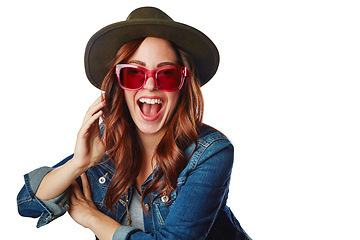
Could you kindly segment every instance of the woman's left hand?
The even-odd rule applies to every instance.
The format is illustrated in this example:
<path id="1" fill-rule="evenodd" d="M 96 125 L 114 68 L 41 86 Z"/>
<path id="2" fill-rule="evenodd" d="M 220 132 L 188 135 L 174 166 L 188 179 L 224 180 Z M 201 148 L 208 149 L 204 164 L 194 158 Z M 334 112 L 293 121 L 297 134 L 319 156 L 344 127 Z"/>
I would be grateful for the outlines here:
<path id="1" fill-rule="evenodd" d="M 92 218 L 98 214 L 102 214 L 96 207 L 92 199 L 91 192 L 87 177 L 84 172 L 81 177 L 83 188 L 83 193 L 80 188 L 80 187 L 76 181 L 73 182 L 71 186 L 72 191 L 70 193 L 70 208 L 68 212 L 71 217 L 79 224 L 86 228 L 89 228 Z"/>
<path id="2" fill-rule="evenodd" d="M 70 186 L 72 190 L 70 194 L 70 208 L 68 212 L 71 217 L 79 224 L 86 228 L 90 229 L 96 234 L 99 239 L 104 240 L 108 239 L 111 240 L 115 231 L 120 225 L 120 224 L 108 216 L 99 211 L 92 200 L 91 192 L 87 177 L 84 172 L 81 177 L 83 188 L 83 193 L 80 188 L 80 187 L 76 181 Z"/>

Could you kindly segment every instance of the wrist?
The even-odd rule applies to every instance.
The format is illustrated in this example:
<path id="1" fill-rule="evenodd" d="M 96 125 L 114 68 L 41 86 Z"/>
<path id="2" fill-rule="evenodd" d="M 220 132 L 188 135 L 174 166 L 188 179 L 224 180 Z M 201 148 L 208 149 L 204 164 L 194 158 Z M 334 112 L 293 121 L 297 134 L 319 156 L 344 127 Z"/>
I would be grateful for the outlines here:
<path id="1" fill-rule="evenodd" d="M 89 215 L 88 222 L 88 228 L 94 231 L 94 230 L 96 227 L 102 220 L 106 215 L 105 216 L 102 212 L 98 211 L 91 211 L 93 212 Z"/>
<path id="2" fill-rule="evenodd" d="M 83 173 L 90 168 L 89 166 L 85 164 L 79 159 L 74 156 L 72 159 L 67 162 L 67 163 L 69 166 L 73 171 L 76 176 L 75 179 Z"/>
<path id="3" fill-rule="evenodd" d="M 121 225 L 113 219 L 99 211 L 94 211 L 89 218 L 89 223 L 88 228 L 92 230 L 93 231 L 95 235 L 99 237 L 99 239 L 112 239 L 112 237 L 117 228 Z"/>

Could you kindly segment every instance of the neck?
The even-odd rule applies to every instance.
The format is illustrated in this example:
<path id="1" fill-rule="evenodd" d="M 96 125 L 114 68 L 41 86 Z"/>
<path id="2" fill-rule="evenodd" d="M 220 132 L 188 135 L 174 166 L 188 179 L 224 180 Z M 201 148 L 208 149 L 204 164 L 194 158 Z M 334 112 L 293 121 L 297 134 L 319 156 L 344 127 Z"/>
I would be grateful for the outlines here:
<path id="1" fill-rule="evenodd" d="M 163 129 L 158 132 L 153 134 L 150 134 L 144 133 L 138 130 L 138 134 L 143 147 L 144 159 L 146 161 L 151 161 L 152 158 L 155 152 L 158 145 L 165 133 L 165 130 Z"/>
<path id="2" fill-rule="evenodd" d="M 165 133 L 165 130 L 161 130 L 160 132 L 153 134 L 146 134 L 138 130 L 138 134 L 143 148 L 143 153 L 141 161 L 141 166 L 140 171 L 137 177 L 136 186 L 139 193 L 141 193 L 141 187 L 148 177 L 153 171 L 156 163 L 152 161 L 155 152 L 158 145 Z"/>

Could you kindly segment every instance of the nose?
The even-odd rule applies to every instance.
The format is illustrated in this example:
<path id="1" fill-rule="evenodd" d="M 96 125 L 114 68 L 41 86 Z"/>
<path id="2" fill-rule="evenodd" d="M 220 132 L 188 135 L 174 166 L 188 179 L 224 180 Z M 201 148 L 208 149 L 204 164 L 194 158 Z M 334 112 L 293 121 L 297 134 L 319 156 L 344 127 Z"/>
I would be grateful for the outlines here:
<path id="1" fill-rule="evenodd" d="M 154 77 L 150 76 L 152 77 L 147 78 L 145 84 L 144 89 L 145 89 L 149 91 L 153 91 L 157 90 L 157 87 L 155 82 Z"/>

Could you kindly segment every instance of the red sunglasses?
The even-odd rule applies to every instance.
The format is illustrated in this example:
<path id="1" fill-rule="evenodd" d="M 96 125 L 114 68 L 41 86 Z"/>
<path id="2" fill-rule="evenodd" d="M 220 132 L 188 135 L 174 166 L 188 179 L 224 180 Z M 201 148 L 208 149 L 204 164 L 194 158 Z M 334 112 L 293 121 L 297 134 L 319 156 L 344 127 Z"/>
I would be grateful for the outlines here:
<path id="1" fill-rule="evenodd" d="M 183 66 L 173 65 L 164 66 L 154 70 L 149 70 L 143 67 L 135 65 L 129 64 L 117 64 L 115 71 L 119 84 L 123 89 L 128 90 L 141 90 L 145 85 L 148 78 L 153 77 L 155 83 L 158 89 L 164 91 L 170 92 L 179 90 L 183 87 L 184 80 L 186 77 L 186 67 Z"/>

